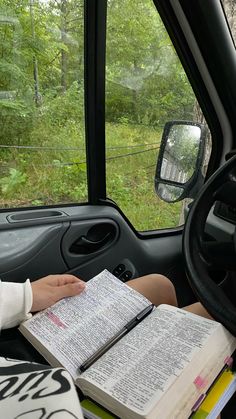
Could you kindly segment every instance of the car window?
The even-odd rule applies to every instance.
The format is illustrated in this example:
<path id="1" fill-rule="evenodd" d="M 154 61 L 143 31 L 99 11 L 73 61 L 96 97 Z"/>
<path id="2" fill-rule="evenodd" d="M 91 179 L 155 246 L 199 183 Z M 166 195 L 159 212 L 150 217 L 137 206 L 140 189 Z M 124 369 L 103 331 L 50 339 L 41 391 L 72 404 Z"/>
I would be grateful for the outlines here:
<path id="1" fill-rule="evenodd" d="M 152 0 L 139 0 L 135 2 L 128 0 L 110 0 L 108 4 L 106 94 L 106 133 L 107 167 L 107 189 L 109 197 L 117 202 L 123 211 L 138 230 L 148 230 L 175 227 L 183 223 L 183 203 L 166 203 L 158 198 L 154 190 L 154 179 L 161 138 L 165 122 L 172 120 L 181 120 L 205 122 L 201 111 L 189 82 Z M 210 139 L 206 155 L 205 166 L 206 170 L 211 148 Z"/>
<path id="2" fill-rule="evenodd" d="M 0 0 L 0 38 L 1 44 L 0 67 L 0 112 L 1 118 L 0 141 L 0 207 L 18 207 L 73 202 L 82 202 L 87 200 L 87 190 L 84 127 L 84 66 L 83 62 L 84 52 L 84 2 L 80 0 L 67 1 L 63 0 L 20 0 L 14 1 Z"/>
<path id="3" fill-rule="evenodd" d="M 229 25 L 231 32 L 235 43 L 236 45 L 236 5 L 235 0 L 222 0 L 222 5 L 224 9 Z"/>
<path id="4" fill-rule="evenodd" d="M 0 0 L 0 34 L 1 44 L 0 67 L 0 111 L 1 119 L 0 142 L 0 208 L 39 206 L 69 203 L 82 203 L 88 201 L 87 190 L 84 114 L 84 0 L 24 0 L 16 1 Z M 154 191 L 154 179 L 161 138 L 165 123 L 170 120 L 205 121 L 190 85 L 152 0 L 139 1 L 125 0 L 108 0 L 108 9 L 106 60 L 106 172 L 107 196 L 116 202 L 137 230 L 141 231 L 154 229 L 175 227 L 183 223 L 183 203 L 170 204 L 160 200 Z M 209 145 L 206 160 L 206 169 L 211 147 Z"/>

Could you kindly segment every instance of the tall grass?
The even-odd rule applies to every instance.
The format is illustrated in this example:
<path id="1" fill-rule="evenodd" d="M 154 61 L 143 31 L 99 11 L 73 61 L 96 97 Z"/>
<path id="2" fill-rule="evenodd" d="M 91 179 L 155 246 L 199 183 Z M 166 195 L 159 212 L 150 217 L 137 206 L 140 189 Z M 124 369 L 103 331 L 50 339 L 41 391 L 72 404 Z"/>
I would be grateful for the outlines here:
<path id="1" fill-rule="evenodd" d="M 154 188 L 155 173 L 161 138 L 162 130 L 144 126 L 138 125 L 124 124 L 107 124 L 106 136 L 108 148 L 107 153 L 107 193 L 119 206 L 138 231 L 175 227 L 179 224 L 180 215 L 182 203 L 170 204 L 160 200 L 156 194 Z M 113 160 L 114 156 L 118 157 Z M 123 157 L 117 156 L 123 155 Z"/>
<path id="2" fill-rule="evenodd" d="M 40 120 L 34 124 L 30 138 L 31 149 L 18 148 L 0 149 L 0 188 L 1 192 L 0 207 L 9 207 L 47 205 L 81 202 L 87 202 L 87 188 L 85 147 L 84 132 L 83 128 L 68 120 L 63 126 L 56 128 L 54 124 L 44 124 Z M 154 180 L 157 157 L 160 143 L 161 131 L 150 127 L 131 125 L 123 121 L 119 124 L 107 123 L 106 135 L 107 139 L 106 163 L 107 177 L 107 196 L 116 202 L 137 230 L 152 230 L 158 228 L 166 228 L 178 225 L 181 208 L 181 204 L 166 204 L 157 197 L 154 190 Z"/>

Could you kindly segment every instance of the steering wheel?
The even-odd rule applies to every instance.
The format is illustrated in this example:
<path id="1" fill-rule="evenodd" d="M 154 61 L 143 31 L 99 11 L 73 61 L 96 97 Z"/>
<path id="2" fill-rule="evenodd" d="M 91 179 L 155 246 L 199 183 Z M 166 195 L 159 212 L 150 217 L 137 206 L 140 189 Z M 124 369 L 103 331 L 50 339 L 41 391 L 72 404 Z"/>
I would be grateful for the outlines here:
<path id="1" fill-rule="evenodd" d="M 220 322 L 236 337 L 236 294 L 235 297 L 235 305 L 227 296 L 224 292 L 211 277 L 209 272 L 225 271 L 228 272 L 236 270 L 236 231 L 235 229 L 230 241 L 223 242 L 206 240 L 205 227 L 208 214 L 215 202 L 218 201 L 236 208 L 236 154 L 214 173 L 208 180 L 193 203 L 186 221 L 183 239 L 183 251 L 185 258 L 187 274 L 190 284 L 199 300 L 204 306 L 214 319 Z"/>

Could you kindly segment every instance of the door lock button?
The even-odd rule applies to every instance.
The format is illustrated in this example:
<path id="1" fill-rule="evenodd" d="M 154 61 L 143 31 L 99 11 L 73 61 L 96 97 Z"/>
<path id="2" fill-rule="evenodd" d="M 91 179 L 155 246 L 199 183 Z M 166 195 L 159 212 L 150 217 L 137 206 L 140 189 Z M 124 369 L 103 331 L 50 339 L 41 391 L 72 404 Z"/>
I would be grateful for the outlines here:
<path id="1" fill-rule="evenodd" d="M 113 271 L 112 273 L 114 273 L 112 274 L 119 278 L 123 272 L 124 272 L 126 268 L 124 264 L 119 264 Z"/>
<path id="2" fill-rule="evenodd" d="M 120 279 L 124 282 L 125 282 L 131 279 L 132 277 L 132 272 L 127 270 L 128 271 L 126 271 L 122 274 Z"/>

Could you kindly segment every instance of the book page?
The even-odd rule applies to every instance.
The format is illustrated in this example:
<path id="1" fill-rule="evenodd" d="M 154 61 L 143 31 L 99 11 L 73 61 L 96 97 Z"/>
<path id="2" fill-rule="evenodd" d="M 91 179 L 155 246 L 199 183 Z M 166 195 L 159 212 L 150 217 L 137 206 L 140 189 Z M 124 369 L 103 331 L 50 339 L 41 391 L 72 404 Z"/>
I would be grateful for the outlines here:
<path id="1" fill-rule="evenodd" d="M 148 300 L 140 294 L 123 283 L 109 272 L 105 270 L 88 282 L 85 290 L 78 296 L 64 299 L 57 303 L 52 307 L 37 314 L 32 318 L 23 323 L 23 327 L 27 328 L 32 335 L 49 350 L 58 361 L 71 373 L 74 378 L 78 375 L 78 368 L 84 362 L 97 350 L 129 321 L 142 310 L 150 304 Z"/>
<path id="2" fill-rule="evenodd" d="M 85 372 L 78 378 L 78 384 L 86 394 L 93 397 L 89 390 L 89 383 L 93 383 L 98 389 L 101 396 L 101 389 L 123 405 L 140 414 L 151 410 L 161 397 L 180 375 L 185 367 L 189 364 L 194 355 L 219 325 L 218 323 L 170 306 L 161 305 L 156 309 L 119 342 L 113 347 Z M 99 401 L 95 396 L 97 388 L 93 387 L 94 400 Z M 106 407 L 111 409 L 112 405 Z"/>

